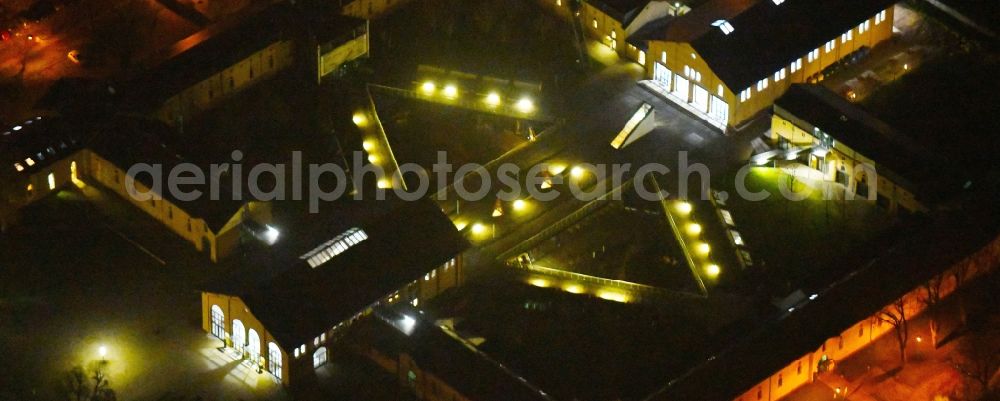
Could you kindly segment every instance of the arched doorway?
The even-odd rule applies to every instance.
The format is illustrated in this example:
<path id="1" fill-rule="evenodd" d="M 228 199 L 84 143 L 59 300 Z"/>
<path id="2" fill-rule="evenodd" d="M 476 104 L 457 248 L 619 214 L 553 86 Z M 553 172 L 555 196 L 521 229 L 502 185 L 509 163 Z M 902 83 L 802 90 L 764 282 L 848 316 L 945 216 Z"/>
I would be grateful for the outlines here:
<path id="1" fill-rule="evenodd" d="M 282 378 L 282 361 L 281 350 L 275 343 L 271 342 L 268 346 L 269 355 L 268 356 L 268 370 L 276 377 L 280 379 Z"/>
<path id="2" fill-rule="evenodd" d="M 246 344 L 246 332 L 244 326 L 240 320 L 234 318 L 232 325 L 232 339 L 233 347 L 242 358 Z"/>
<path id="3" fill-rule="evenodd" d="M 313 362 L 314 368 L 318 368 L 328 361 L 327 347 L 319 347 L 314 353 L 313 358 Z"/>
<path id="4" fill-rule="evenodd" d="M 221 308 L 217 305 L 212 305 L 211 310 L 211 331 L 213 335 L 221 339 L 225 339 L 225 318 L 224 313 Z"/>
<path id="5" fill-rule="evenodd" d="M 251 328 L 248 332 L 248 341 L 247 345 L 246 350 L 249 355 L 250 361 L 256 364 L 260 358 L 261 345 L 260 339 L 258 334 L 255 330 Z"/>

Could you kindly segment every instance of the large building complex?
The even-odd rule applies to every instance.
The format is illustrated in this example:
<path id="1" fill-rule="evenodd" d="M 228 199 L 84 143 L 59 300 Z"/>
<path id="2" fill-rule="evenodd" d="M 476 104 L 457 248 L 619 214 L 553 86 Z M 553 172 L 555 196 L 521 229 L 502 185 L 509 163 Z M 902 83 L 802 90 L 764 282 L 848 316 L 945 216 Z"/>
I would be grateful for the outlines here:
<path id="1" fill-rule="evenodd" d="M 893 1 L 863 2 L 846 7 L 839 1 L 717 0 L 686 2 L 613 0 L 584 2 L 577 6 L 573 0 L 539 0 L 548 8 L 554 7 L 564 16 L 578 18 L 586 33 L 625 57 L 643 66 L 654 90 L 705 120 L 721 128 L 738 125 L 766 110 L 791 84 L 821 80 L 827 68 L 892 37 Z"/>
<path id="2" fill-rule="evenodd" d="M 412 202 L 396 201 L 363 202 L 346 201 L 329 205 L 319 214 L 283 225 L 262 239 L 268 245 L 228 262 L 231 273 L 207 286 L 202 294 L 202 328 L 224 342 L 224 347 L 236 359 L 265 370 L 287 385 L 315 379 L 314 371 L 324 365 L 330 357 L 328 346 L 338 339 L 347 327 L 379 306 L 401 303 L 417 306 L 464 281 L 460 254 L 467 245 L 464 239 L 436 205 L 429 201 Z"/>

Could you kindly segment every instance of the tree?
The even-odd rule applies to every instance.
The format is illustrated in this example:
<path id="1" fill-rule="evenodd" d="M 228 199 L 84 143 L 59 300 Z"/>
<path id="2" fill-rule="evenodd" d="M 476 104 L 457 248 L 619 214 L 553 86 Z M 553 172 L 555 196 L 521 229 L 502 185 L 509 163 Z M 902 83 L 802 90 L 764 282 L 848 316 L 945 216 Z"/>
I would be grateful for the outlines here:
<path id="1" fill-rule="evenodd" d="M 905 365 L 907 361 L 906 350 L 908 339 L 908 323 L 905 311 L 905 303 L 902 297 L 878 313 L 879 320 L 892 325 L 899 349 L 901 361 L 901 367 Z"/>
<path id="2" fill-rule="evenodd" d="M 932 347 L 938 348 L 938 334 L 940 329 L 939 310 L 942 297 L 941 293 L 943 285 L 944 279 L 943 275 L 939 274 L 934 276 L 933 278 L 923 285 L 925 294 L 921 301 L 925 306 L 927 314 Z"/>
<path id="3" fill-rule="evenodd" d="M 67 401 L 117 401 L 116 393 L 111 389 L 104 369 L 107 363 L 103 361 L 99 361 L 91 365 L 90 369 L 85 369 L 80 366 L 76 366 L 67 372 L 63 383 L 64 387 L 64 392 Z"/>
<path id="4" fill-rule="evenodd" d="M 959 350 L 952 358 L 952 363 L 956 370 L 966 378 L 968 388 L 979 388 L 979 399 L 986 400 L 991 393 L 991 380 L 1000 368 L 1000 344 L 997 340 L 997 336 L 995 332 L 993 335 L 977 335 L 968 337 L 959 345 Z"/>

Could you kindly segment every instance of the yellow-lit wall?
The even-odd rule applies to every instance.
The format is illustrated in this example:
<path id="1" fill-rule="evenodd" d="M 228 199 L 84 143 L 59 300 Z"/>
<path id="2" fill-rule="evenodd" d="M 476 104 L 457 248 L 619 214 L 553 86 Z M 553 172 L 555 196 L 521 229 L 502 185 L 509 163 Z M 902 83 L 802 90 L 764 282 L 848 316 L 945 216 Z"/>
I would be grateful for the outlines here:
<path id="1" fill-rule="evenodd" d="M 84 174 L 86 170 L 86 151 L 81 150 L 75 152 L 29 174 L 18 174 L 14 180 L 0 184 L 8 187 L 3 189 L 0 193 L 6 199 L 0 199 L 0 228 L 5 227 L 11 222 L 19 209 L 35 201 L 43 198 L 67 185 L 72 183 L 72 164 L 76 162 L 78 174 Z M 54 185 L 50 186 L 49 178 L 51 174 Z M 3 166 L 13 170 L 13 166 Z"/>
<path id="2" fill-rule="evenodd" d="M 626 35 L 620 21 L 606 14 L 598 8 L 587 2 L 583 2 L 579 17 L 586 35 L 615 50 L 619 56 L 638 63 L 640 59 L 640 49 L 630 45 L 626 42 Z M 573 17 L 569 5 L 570 0 L 538 0 L 539 4 L 544 8 L 563 18 L 568 19 Z M 615 40 L 611 39 L 613 30 L 615 34 Z M 648 54 L 644 64 L 649 64 Z"/>
<path id="3" fill-rule="evenodd" d="M 326 75 L 334 71 L 345 63 L 363 56 L 368 53 L 369 49 L 368 33 L 355 38 L 328 52 L 319 55 L 318 64 L 318 73 L 320 80 Z"/>
<path id="4" fill-rule="evenodd" d="M 159 118 L 168 123 L 172 124 L 182 121 L 186 121 L 201 112 L 215 106 L 224 99 L 264 79 L 293 64 L 293 42 L 288 40 L 279 40 L 244 59 L 232 65 L 181 91 L 165 101 L 155 114 Z"/>
<path id="5" fill-rule="evenodd" d="M 853 179 L 857 167 L 863 164 L 871 165 L 876 167 L 876 173 L 879 165 L 877 160 L 873 160 L 857 152 L 841 142 L 835 141 L 833 149 L 826 156 L 827 170 L 824 176 L 825 180 L 832 181 L 836 180 L 836 173 L 842 166 L 847 176 L 852 178 L 847 189 L 857 191 L 857 182 Z M 888 200 L 889 212 L 894 213 L 900 208 L 913 212 L 922 212 L 927 210 L 926 206 L 919 203 L 911 192 L 889 179 L 884 175 L 877 175 L 878 180 L 875 184 L 879 197 L 883 197 Z M 806 147 L 820 144 L 820 140 L 814 137 L 812 133 L 801 128 L 792 122 L 773 113 L 772 117 L 771 132 L 772 141 L 782 137 L 797 146 Z"/>
<path id="6" fill-rule="evenodd" d="M 260 356 L 259 365 L 264 371 L 268 371 L 269 343 L 275 343 L 281 351 L 282 362 L 281 382 L 286 385 L 290 384 L 292 365 L 287 353 L 253 314 L 240 298 L 226 295 L 207 292 L 202 292 L 202 328 L 208 333 L 212 333 L 211 310 L 213 305 L 219 306 L 224 313 L 226 334 L 225 338 L 221 338 L 227 347 L 232 347 L 232 341 L 233 319 L 240 320 L 247 332 L 252 329 L 258 333 L 260 341 Z M 249 335 L 245 334 L 245 338 L 249 342 Z M 307 352 L 311 363 L 311 353 Z"/>
<path id="7" fill-rule="evenodd" d="M 345 15 L 365 19 L 377 19 L 387 14 L 402 5 L 407 3 L 412 0 L 355 0 L 345 5 L 341 12 Z"/>
<path id="8" fill-rule="evenodd" d="M 684 75 L 683 65 L 687 65 L 702 73 L 701 86 L 705 87 L 709 93 L 718 96 L 718 86 L 723 85 L 723 98 L 729 105 L 729 126 L 738 125 L 769 107 L 793 83 L 811 82 L 823 79 L 821 71 L 835 62 L 864 46 L 872 47 L 892 36 L 893 7 L 886 9 L 886 20 L 876 25 L 874 16 L 868 19 L 870 28 L 859 35 L 859 24 L 852 27 L 852 39 L 842 44 L 840 35 L 831 39 L 837 42 L 831 52 L 826 51 L 824 43 L 819 46 L 819 59 L 810 62 L 807 54 L 802 54 L 802 68 L 793 73 L 787 64 L 785 78 L 775 82 L 773 72 L 767 76 L 768 82 L 768 87 L 758 92 L 756 82 L 750 87 L 751 97 L 743 102 L 739 101 L 739 93 L 748 88 L 728 88 L 718 78 L 688 43 L 657 41 L 650 41 L 646 64 L 647 77 L 652 78 L 654 71 L 653 66 L 654 62 L 660 62 L 675 74 Z M 663 63 L 664 52 L 666 56 L 666 63 Z"/>
<path id="9" fill-rule="evenodd" d="M 893 326 L 880 320 L 875 314 L 856 323 L 837 335 L 826 340 L 818 349 L 792 361 L 786 366 L 734 399 L 734 401 L 755 401 L 759 400 L 778 401 L 803 385 L 811 382 L 820 360 L 825 355 L 835 363 L 844 359 L 863 349 L 884 335 L 893 331 Z M 966 283 L 995 269 L 1000 258 L 1000 236 L 981 249 L 957 263 L 942 274 L 943 280 L 940 293 L 943 298 L 952 294 L 957 288 L 954 273 L 962 268 L 966 269 Z M 922 284 L 902 297 L 906 314 L 910 321 L 924 311 L 926 305 L 921 301 L 926 298 L 926 290 Z M 799 374 L 799 363 L 802 367 Z"/>

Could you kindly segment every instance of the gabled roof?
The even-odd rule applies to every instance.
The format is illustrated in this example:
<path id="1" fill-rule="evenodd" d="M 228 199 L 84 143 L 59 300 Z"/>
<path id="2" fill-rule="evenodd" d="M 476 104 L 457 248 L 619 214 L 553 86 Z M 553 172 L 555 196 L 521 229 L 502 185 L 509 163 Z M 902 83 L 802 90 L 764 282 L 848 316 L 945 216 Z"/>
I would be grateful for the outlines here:
<path id="1" fill-rule="evenodd" d="M 949 169 L 942 159 L 924 149 L 909 137 L 897 131 L 867 111 L 820 85 L 808 84 L 795 84 L 790 87 L 782 97 L 775 101 L 775 112 L 785 118 L 792 117 L 818 128 L 840 142 L 875 162 L 878 174 L 888 177 L 897 184 L 915 192 L 918 197 L 935 199 L 949 192 L 959 189 L 957 175 Z"/>
<path id="2" fill-rule="evenodd" d="M 376 327 L 374 342 L 381 352 L 388 353 L 397 358 L 400 353 L 407 353 L 424 373 L 434 375 L 467 398 L 484 401 L 509 401 L 553 400 L 548 395 L 531 385 L 524 379 L 473 347 L 450 335 L 417 312 L 404 306 L 393 310 L 381 310 L 376 313 L 377 319 L 372 319 Z M 408 335 L 400 331 L 393 322 L 402 320 L 405 316 L 415 319 L 412 328 Z"/>
<path id="3" fill-rule="evenodd" d="M 850 2 L 839 0 L 786 0 L 779 5 L 770 0 L 713 0 L 676 19 L 667 27 L 663 40 L 690 44 L 708 64 L 716 75 L 734 92 L 738 92 L 767 77 L 830 40 L 835 38 L 894 3 L 890 0 L 877 0 Z M 726 21 L 734 28 L 728 35 L 712 23 L 720 20 Z"/>
<path id="4" fill-rule="evenodd" d="M 208 179 L 204 188 L 190 188 L 202 191 L 202 195 L 193 200 L 181 200 L 172 194 L 166 182 L 171 170 L 181 164 L 194 164 L 183 155 L 184 151 L 165 143 L 174 134 L 169 126 L 157 120 L 120 117 L 94 128 L 96 133 L 84 144 L 87 148 L 126 172 L 133 166 L 142 163 L 160 166 L 162 173 L 162 187 L 158 194 L 163 198 L 195 218 L 202 218 L 210 230 L 217 233 L 244 207 L 245 201 L 235 199 L 225 177 L 220 180 L 219 199 L 212 200 L 207 189 Z M 143 173 L 133 177 L 139 182 L 152 189 L 153 181 L 149 174 Z M 208 176 L 209 169 L 207 165 L 195 165 Z M 229 163 L 230 159 L 218 159 L 217 163 Z"/>
<path id="5" fill-rule="evenodd" d="M 319 214 L 306 215 L 297 221 L 284 223 L 279 229 L 281 233 L 276 245 L 248 252 L 244 258 L 233 258 L 225 265 L 232 273 L 205 286 L 203 290 L 240 297 L 284 349 L 293 349 L 359 313 L 378 301 L 452 259 L 465 249 L 467 243 L 451 222 L 432 201 L 424 200 L 413 202 L 399 200 L 369 201 L 344 200 L 326 204 Z M 314 268 L 302 259 L 303 255 L 352 228 L 362 229 L 368 237 Z"/>

